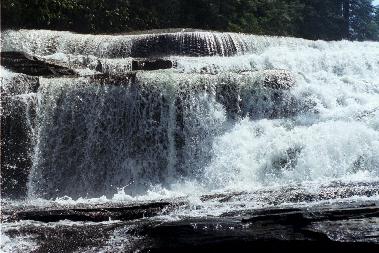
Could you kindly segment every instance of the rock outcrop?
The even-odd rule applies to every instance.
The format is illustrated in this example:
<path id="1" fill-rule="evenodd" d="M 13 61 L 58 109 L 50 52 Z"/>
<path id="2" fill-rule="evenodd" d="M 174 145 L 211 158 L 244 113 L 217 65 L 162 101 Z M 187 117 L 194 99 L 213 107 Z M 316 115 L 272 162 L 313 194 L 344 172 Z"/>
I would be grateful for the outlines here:
<path id="1" fill-rule="evenodd" d="M 29 55 L 25 53 L 21 52 L 1 52 L 1 65 L 6 68 L 18 73 L 22 73 L 31 76 L 57 77 L 62 76 L 75 76 L 76 72 L 68 67 L 60 66 L 56 64 L 48 63 L 46 60 L 42 60 L 37 57 Z"/>
<path id="2" fill-rule="evenodd" d="M 132 60 L 132 71 L 146 70 L 147 71 L 163 69 L 169 69 L 173 67 L 174 65 L 172 61 L 171 60 L 161 59 L 136 59 Z"/>
<path id="3" fill-rule="evenodd" d="M 93 207 L 70 209 L 55 209 L 51 210 L 37 209 L 26 211 L 16 211 L 10 214 L 5 211 L 4 216 L 8 215 L 19 222 L 20 226 L 6 229 L 6 235 L 15 238 L 25 236 L 32 238 L 38 245 L 40 252 L 59 251 L 85 251 L 91 249 L 109 249 L 109 251 L 144 252 L 229 252 L 236 249 L 240 251 L 250 251 L 259 249 L 274 250 L 306 250 L 310 248 L 320 250 L 345 250 L 358 249 L 367 252 L 377 252 L 379 239 L 376 226 L 379 215 L 378 206 L 373 203 L 359 206 L 351 205 L 345 208 L 335 208 L 331 206 L 325 206 L 302 209 L 288 208 L 260 209 L 256 210 L 235 212 L 217 217 L 184 218 L 172 220 L 161 219 L 157 217 L 152 219 L 144 218 L 161 215 L 187 203 L 183 202 L 167 202 L 163 201 L 147 204 L 138 204 L 121 207 Z M 23 220 L 29 220 L 24 226 Z"/>

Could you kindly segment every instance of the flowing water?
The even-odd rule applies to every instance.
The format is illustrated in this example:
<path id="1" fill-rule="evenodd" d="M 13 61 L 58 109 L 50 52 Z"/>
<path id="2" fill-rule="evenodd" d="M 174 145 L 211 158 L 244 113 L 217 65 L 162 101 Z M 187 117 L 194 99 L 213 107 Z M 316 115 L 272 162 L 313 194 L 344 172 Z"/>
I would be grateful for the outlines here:
<path id="1" fill-rule="evenodd" d="M 2 111 L 11 113 L 22 106 L 25 131 L 31 146 L 24 155 L 30 157 L 30 168 L 16 168 L 27 173 L 26 200 L 3 200 L 3 204 L 11 206 L 92 203 L 127 203 L 184 197 L 194 206 L 176 210 L 171 216 L 193 216 L 220 215 L 229 211 L 271 206 L 310 206 L 325 202 L 379 201 L 379 42 L 338 42 L 308 41 L 302 39 L 202 32 L 137 35 L 83 35 L 66 32 L 22 30 L 3 32 L 2 37 L 2 51 L 21 51 L 76 68 L 81 76 L 73 78 L 39 78 L 39 88 L 32 91 L 30 87 L 34 79 L 2 68 L 2 90 L 14 101 L 5 105 Z M 174 69 L 142 71 L 130 75 L 132 57 L 160 57 L 174 61 Z M 273 73 L 290 73 L 295 84 L 291 87 L 270 87 L 264 80 Z M 212 198 L 203 202 L 202 197 L 230 193 L 232 198 L 222 202 Z M 96 76 L 100 68 L 111 76 Z"/>

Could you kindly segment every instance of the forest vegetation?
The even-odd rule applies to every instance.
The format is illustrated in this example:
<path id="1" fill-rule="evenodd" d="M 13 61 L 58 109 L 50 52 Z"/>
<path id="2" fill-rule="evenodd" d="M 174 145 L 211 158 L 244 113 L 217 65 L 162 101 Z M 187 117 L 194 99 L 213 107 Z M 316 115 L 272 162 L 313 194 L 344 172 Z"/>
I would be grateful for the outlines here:
<path id="1" fill-rule="evenodd" d="M 24 28 L 60 30 L 68 30 L 83 33 L 120 33 L 141 30 L 175 28 L 187 28 L 271 35 L 300 37 L 310 39 L 338 40 L 342 39 L 357 40 L 379 40 L 379 8 L 373 6 L 373 1 L 369 0 L 158 0 L 22 0 L 1 0 L 1 23 L 2 29 L 13 29 Z"/>

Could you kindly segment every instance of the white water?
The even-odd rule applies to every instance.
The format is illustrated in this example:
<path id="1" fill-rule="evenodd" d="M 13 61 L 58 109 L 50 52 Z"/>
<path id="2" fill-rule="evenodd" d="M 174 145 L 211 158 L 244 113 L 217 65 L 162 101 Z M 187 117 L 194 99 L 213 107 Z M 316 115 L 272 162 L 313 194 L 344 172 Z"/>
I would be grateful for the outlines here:
<path id="1" fill-rule="evenodd" d="M 169 50 L 173 50 L 179 54 L 190 53 L 197 56 L 206 55 L 219 55 L 228 56 L 234 53 L 242 53 L 255 49 L 256 43 L 250 40 L 246 40 L 246 36 L 241 36 L 231 33 L 212 33 L 206 32 L 176 33 L 145 34 L 139 35 L 85 35 L 68 32 L 35 30 L 23 30 L 15 31 L 12 30 L 3 32 L 2 39 L 2 46 L 4 51 L 21 51 L 41 55 L 46 55 L 58 53 L 89 55 L 93 55 L 101 57 L 109 57 L 114 58 L 142 55 L 145 53 L 138 50 L 146 51 L 151 45 L 155 52 L 166 52 Z"/>
<path id="2" fill-rule="evenodd" d="M 68 195 L 67 201 L 90 202 L 147 200 L 187 196 L 199 196 L 212 193 L 250 191 L 295 185 L 327 185 L 332 182 L 374 182 L 379 180 L 379 43 L 369 42 L 342 42 L 307 41 L 302 39 L 233 35 L 233 40 L 238 40 L 244 48 L 237 50 L 237 56 L 187 57 L 169 56 L 177 62 L 176 69 L 136 75 L 150 95 L 137 97 L 130 91 L 122 87 L 102 86 L 93 85 L 85 79 L 78 81 L 67 79 L 55 81 L 43 80 L 39 91 L 44 102 L 40 108 L 40 128 L 29 188 L 32 194 L 48 191 L 47 196 L 54 197 L 55 189 Z M 17 49 L 66 62 L 76 57 L 92 57 L 90 63 L 80 62 L 90 68 L 98 58 L 111 64 L 119 72 L 128 70 L 129 59 L 121 59 L 127 56 L 135 36 L 86 36 L 62 32 L 40 31 L 10 32 L 3 36 L 5 50 Z M 293 73 L 297 85 L 285 93 L 284 100 L 277 104 L 270 95 L 272 91 L 262 88 L 259 83 L 259 73 L 244 73 L 248 71 L 261 71 L 271 69 L 284 69 Z M 218 97 L 217 89 L 226 84 L 236 86 L 238 108 L 228 108 Z M 183 122 L 185 130 L 182 137 L 186 144 L 182 149 L 178 149 L 175 137 L 178 125 L 174 107 L 177 98 L 183 103 Z M 62 141 L 73 132 L 76 137 L 69 147 Z M 158 108 L 160 118 L 158 126 L 152 121 L 154 112 Z M 225 35 L 200 34 L 204 37 L 221 38 Z M 139 136 L 152 138 L 149 142 L 137 140 Z M 168 103 L 160 101 L 162 93 L 168 99 Z M 98 155 L 102 148 L 106 150 L 106 157 Z M 147 147 L 132 147 L 139 141 Z M 141 100 L 147 102 L 149 106 L 140 107 Z M 133 149 L 140 152 L 138 157 L 132 155 Z M 237 116 L 229 115 L 231 109 L 235 109 Z M 198 87 L 206 87 L 204 91 L 198 91 Z M 182 96 L 188 91 L 189 97 Z M 99 190 L 104 190 L 104 198 Z M 63 200 L 58 193 L 58 201 Z"/>

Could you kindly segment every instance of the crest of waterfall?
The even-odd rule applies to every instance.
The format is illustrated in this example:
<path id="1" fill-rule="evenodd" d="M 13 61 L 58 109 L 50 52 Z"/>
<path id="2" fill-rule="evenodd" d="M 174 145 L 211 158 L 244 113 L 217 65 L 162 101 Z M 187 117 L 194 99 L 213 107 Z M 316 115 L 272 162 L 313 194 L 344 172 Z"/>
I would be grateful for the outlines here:
<path id="1" fill-rule="evenodd" d="M 8 51 L 21 51 L 41 55 L 48 55 L 60 52 L 67 54 L 84 55 L 92 55 L 100 57 L 116 58 L 123 57 L 143 57 L 169 55 L 211 56 L 213 55 L 230 56 L 236 54 L 242 54 L 251 50 L 254 44 L 248 43 L 245 37 L 237 34 L 229 33 L 221 33 L 199 32 L 146 34 L 138 35 L 84 35 L 67 32 L 32 30 L 21 30 L 19 31 L 5 31 L 2 37 L 3 48 Z"/>

